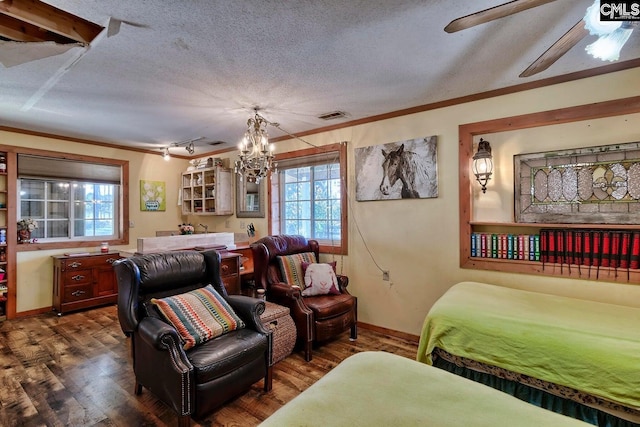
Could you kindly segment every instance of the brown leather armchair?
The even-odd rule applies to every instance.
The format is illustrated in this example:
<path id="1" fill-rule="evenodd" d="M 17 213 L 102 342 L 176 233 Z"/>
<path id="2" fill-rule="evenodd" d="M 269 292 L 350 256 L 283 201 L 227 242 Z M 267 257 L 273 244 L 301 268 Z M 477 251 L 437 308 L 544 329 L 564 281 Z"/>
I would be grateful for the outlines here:
<path id="1" fill-rule="evenodd" d="M 313 344 L 334 337 L 350 328 L 350 339 L 354 341 L 357 337 L 357 298 L 347 291 L 348 280 L 346 276 L 337 275 L 341 294 L 336 295 L 302 296 L 300 288 L 283 282 L 277 256 L 306 252 L 314 252 L 317 260 L 319 260 L 319 243 L 315 240 L 307 240 L 304 236 L 292 235 L 266 236 L 251 244 L 254 266 L 254 277 L 257 288 L 262 288 L 266 290 L 267 300 L 288 307 L 296 325 L 298 345 L 303 347 L 306 361 L 311 361 Z"/>
<path id="2" fill-rule="evenodd" d="M 264 391 L 270 391 L 272 384 L 272 368 L 271 364 L 272 334 L 262 324 L 260 317 L 265 308 L 264 302 L 257 299 L 239 295 L 227 295 L 220 276 L 220 255 L 214 250 L 201 252 L 193 251 L 179 251 L 144 255 L 121 259 L 114 264 L 118 285 L 118 317 L 123 332 L 131 338 L 131 348 L 135 378 L 135 394 L 141 394 L 143 385 L 178 413 L 178 426 L 189 426 L 191 418 L 200 419 L 228 400 L 250 388 L 252 384 L 264 378 Z M 149 302 L 151 298 L 161 298 L 191 291 L 212 284 L 215 290 L 222 295 L 246 326 L 205 342 L 185 351 L 181 338 L 174 327 L 163 319 L 155 308 Z"/>

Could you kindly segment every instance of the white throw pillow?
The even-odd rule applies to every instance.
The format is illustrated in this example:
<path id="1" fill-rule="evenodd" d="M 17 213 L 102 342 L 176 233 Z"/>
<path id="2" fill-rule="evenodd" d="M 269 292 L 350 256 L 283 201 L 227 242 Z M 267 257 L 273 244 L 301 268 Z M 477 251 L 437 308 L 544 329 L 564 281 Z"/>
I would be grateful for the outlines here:
<path id="1" fill-rule="evenodd" d="M 333 294 L 340 294 L 339 288 L 336 275 L 334 271 L 334 267 L 330 264 L 322 263 L 312 263 L 307 265 L 304 275 L 305 288 L 302 292 L 302 296 L 309 296 Z"/>

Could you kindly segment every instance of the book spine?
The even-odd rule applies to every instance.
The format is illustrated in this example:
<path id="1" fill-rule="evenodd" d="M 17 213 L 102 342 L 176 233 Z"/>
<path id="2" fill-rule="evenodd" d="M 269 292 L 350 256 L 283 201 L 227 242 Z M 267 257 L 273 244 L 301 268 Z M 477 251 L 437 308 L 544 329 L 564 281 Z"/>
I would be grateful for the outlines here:
<path id="1" fill-rule="evenodd" d="M 611 249 L 612 237 L 610 231 L 602 231 L 601 236 L 600 256 L 601 260 L 600 265 L 602 267 L 609 267 L 611 258 Z"/>
<path id="2" fill-rule="evenodd" d="M 574 230 L 564 230 L 564 250 L 563 248 L 565 262 L 568 264 L 574 264 Z"/>
<path id="3" fill-rule="evenodd" d="M 540 258 L 543 263 L 549 262 L 549 237 L 548 230 L 542 228 L 539 235 L 540 249 Z"/>
<path id="4" fill-rule="evenodd" d="M 481 245 L 480 246 L 480 256 L 482 257 L 486 257 L 487 255 L 487 236 L 485 233 L 481 233 L 480 238 Z"/>
<path id="5" fill-rule="evenodd" d="M 583 256 L 583 231 L 579 230 L 575 230 L 573 237 L 573 263 L 578 265 L 582 264 Z"/>
<path id="6" fill-rule="evenodd" d="M 553 263 L 557 263 L 556 258 L 557 254 L 556 243 L 557 243 L 556 238 L 556 231 L 552 229 L 549 229 L 548 232 L 549 237 L 548 240 L 548 262 Z"/>
<path id="7" fill-rule="evenodd" d="M 631 244 L 631 233 L 627 231 L 623 231 L 621 234 L 620 257 L 619 267 L 627 270 L 630 266 Z"/>
<path id="8" fill-rule="evenodd" d="M 609 265 L 610 267 L 615 269 L 620 267 L 621 259 L 620 254 L 621 256 L 621 246 L 620 248 L 622 237 L 620 231 L 612 231 L 611 236 L 609 256 L 610 260 Z"/>
<path id="9" fill-rule="evenodd" d="M 583 246 L 582 255 L 583 253 L 582 261 L 582 265 L 591 266 L 592 250 L 591 252 L 592 242 L 592 231 L 584 231 L 583 236 L 583 243 L 582 248 Z"/>
<path id="10" fill-rule="evenodd" d="M 521 234 L 517 236 L 518 248 L 518 255 L 517 259 L 522 260 L 524 260 L 524 235 Z"/>
<path id="11" fill-rule="evenodd" d="M 494 258 L 498 258 L 498 235 L 496 234 L 492 234 L 491 236 L 492 246 L 491 257 Z"/>
<path id="12" fill-rule="evenodd" d="M 601 266 L 601 247 L 602 249 L 601 240 L 602 240 L 600 231 L 592 231 L 591 234 L 592 239 L 591 242 L 591 265 L 597 267 Z"/>
<path id="13" fill-rule="evenodd" d="M 513 235 L 509 234 L 508 233 L 507 240 L 507 259 L 513 259 L 513 250 L 514 248 Z"/>
<path id="14" fill-rule="evenodd" d="M 476 239 L 477 233 L 471 233 L 470 248 L 470 255 L 471 257 L 475 257 L 477 256 L 476 243 Z"/>
<path id="15" fill-rule="evenodd" d="M 501 253 L 500 258 L 505 259 L 507 258 L 507 249 L 508 245 L 507 240 L 507 236 L 506 234 L 502 234 L 500 237 L 501 243 Z"/>
<path id="16" fill-rule="evenodd" d="M 630 263 L 629 268 L 632 269 L 640 269 L 640 231 L 633 231 L 631 241 L 630 259 Z"/>
<path id="17" fill-rule="evenodd" d="M 534 260 L 536 261 L 540 261 L 541 257 L 540 240 L 540 235 L 534 235 L 534 249 L 535 247 Z"/>

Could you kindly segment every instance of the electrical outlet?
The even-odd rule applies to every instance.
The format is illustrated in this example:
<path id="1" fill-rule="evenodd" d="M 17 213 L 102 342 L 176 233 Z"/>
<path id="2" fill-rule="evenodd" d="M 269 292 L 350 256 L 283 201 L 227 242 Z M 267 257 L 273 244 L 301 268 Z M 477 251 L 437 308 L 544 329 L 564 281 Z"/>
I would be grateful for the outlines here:
<path id="1" fill-rule="evenodd" d="M 230 221 L 228 220 L 225 221 L 225 226 L 226 228 L 230 228 Z"/>
<path id="2" fill-rule="evenodd" d="M 240 223 L 240 229 L 243 230 L 245 229 L 245 223 L 246 222 L 242 221 Z"/>
<path id="3" fill-rule="evenodd" d="M 129 226 L 130 228 L 134 228 L 135 226 L 135 222 L 132 220 L 129 221 Z"/>
<path id="4" fill-rule="evenodd" d="M 386 271 L 386 270 L 382 272 L 382 279 L 385 281 L 389 281 L 390 279 L 389 271 Z"/>

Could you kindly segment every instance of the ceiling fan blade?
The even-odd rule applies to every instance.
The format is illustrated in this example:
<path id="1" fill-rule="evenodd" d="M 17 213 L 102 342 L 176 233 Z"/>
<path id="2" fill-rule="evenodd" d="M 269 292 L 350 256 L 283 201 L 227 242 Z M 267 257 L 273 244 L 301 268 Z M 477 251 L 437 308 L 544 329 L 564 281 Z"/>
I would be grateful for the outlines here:
<path id="1" fill-rule="evenodd" d="M 555 1 L 556 0 L 515 0 L 507 3 L 477 12 L 451 21 L 444 29 L 448 33 L 452 33 L 504 17 L 532 8 Z"/>
<path id="2" fill-rule="evenodd" d="M 528 77 L 543 71 L 550 67 L 554 63 L 587 35 L 589 34 L 589 31 L 585 29 L 583 20 L 581 20 L 575 25 L 559 39 L 526 69 L 518 77 Z"/>

